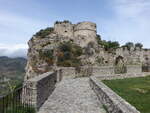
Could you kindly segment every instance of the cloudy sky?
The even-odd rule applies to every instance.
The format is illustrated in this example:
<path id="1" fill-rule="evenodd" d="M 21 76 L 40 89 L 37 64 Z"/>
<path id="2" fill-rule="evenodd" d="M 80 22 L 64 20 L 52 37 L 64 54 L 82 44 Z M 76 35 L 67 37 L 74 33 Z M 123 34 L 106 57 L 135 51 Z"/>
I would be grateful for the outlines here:
<path id="1" fill-rule="evenodd" d="M 119 43 L 124 44 L 129 41 L 135 42 L 139 42 L 143 43 L 145 48 L 150 48 L 150 8 L 150 0 L 0 0 L 0 56 L 10 56 L 14 57 L 19 56 L 26 56 L 27 48 L 27 42 L 32 36 L 34 34 L 41 29 L 52 25 L 57 20 L 69 20 L 75 23 L 82 21 L 91 21 L 97 23 L 97 27 L 98 32 L 102 37 L 102 38 L 106 40 L 119 41 Z"/>

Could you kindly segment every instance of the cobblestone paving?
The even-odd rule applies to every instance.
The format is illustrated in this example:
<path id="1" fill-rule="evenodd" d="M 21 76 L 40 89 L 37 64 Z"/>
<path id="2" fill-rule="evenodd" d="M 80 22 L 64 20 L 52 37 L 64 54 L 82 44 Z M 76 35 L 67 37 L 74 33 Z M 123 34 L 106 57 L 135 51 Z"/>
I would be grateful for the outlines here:
<path id="1" fill-rule="evenodd" d="M 57 84 L 56 88 L 52 94 L 44 104 L 41 108 L 39 112 L 40 113 L 106 113 L 102 106 L 102 105 L 98 100 L 96 95 L 90 87 L 89 84 L 89 79 L 87 78 L 79 78 L 75 79 L 69 79 L 61 81 L 59 84 Z"/>

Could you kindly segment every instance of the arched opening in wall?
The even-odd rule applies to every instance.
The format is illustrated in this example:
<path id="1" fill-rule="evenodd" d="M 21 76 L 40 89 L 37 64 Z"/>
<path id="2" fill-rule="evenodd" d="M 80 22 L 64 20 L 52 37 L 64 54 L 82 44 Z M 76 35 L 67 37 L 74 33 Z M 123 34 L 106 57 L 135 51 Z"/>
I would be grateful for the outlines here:
<path id="1" fill-rule="evenodd" d="M 124 60 L 125 59 L 121 56 L 117 56 L 119 57 L 116 57 L 115 63 L 114 67 L 115 65 L 115 74 L 122 74 L 127 72 L 127 70 Z"/>
<path id="2" fill-rule="evenodd" d="M 142 65 L 142 72 L 150 72 L 150 65 L 149 58 L 147 57 L 145 57 L 145 61 Z"/>

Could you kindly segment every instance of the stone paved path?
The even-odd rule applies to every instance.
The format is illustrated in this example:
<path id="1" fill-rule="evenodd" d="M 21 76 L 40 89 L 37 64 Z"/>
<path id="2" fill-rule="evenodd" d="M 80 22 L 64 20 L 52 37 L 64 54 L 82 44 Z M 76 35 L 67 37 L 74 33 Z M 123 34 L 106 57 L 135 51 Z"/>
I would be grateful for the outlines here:
<path id="1" fill-rule="evenodd" d="M 91 88 L 90 89 L 89 83 L 89 79 L 87 78 L 78 78 L 76 79 L 71 79 L 63 80 L 58 84 L 57 84 L 56 88 L 52 94 L 44 104 L 41 108 L 39 112 L 40 113 L 106 113 L 103 108 L 101 103 L 98 101 L 97 97 Z"/>

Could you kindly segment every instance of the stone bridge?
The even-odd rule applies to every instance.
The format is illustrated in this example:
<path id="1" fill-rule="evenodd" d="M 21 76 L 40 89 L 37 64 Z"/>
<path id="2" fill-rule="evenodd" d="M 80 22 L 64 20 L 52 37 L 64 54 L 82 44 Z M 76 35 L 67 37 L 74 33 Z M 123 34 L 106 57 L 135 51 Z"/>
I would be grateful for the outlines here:
<path id="1" fill-rule="evenodd" d="M 28 87 L 32 93 L 32 103 L 37 109 L 38 113 L 106 113 L 104 109 L 102 104 L 101 104 L 93 90 L 91 88 L 89 84 L 89 78 L 86 77 L 82 78 L 75 78 L 77 79 L 70 78 L 66 78 L 64 77 L 61 81 L 61 73 L 59 71 L 52 73 L 53 72 L 49 72 L 36 77 L 29 80 L 25 83 Z M 27 99 L 27 97 L 24 98 Z"/>
<path id="2" fill-rule="evenodd" d="M 101 85 L 98 83 L 94 83 L 91 78 L 92 77 L 83 77 L 77 78 L 75 77 L 74 69 L 70 68 L 70 71 L 68 67 L 68 69 L 60 69 L 54 72 L 48 72 L 28 80 L 25 82 L 25 86 L 28 87 L 28 95 L 23 96 L 24 101 L 30 100 L 34 106 L 37 110 L 38 113 L 107 113 L 106 110 L 106 105 L 108 108 L 109 113 L 139 113 L 134 107 L 129 104 L 119 97 L 114 93 L 108 88 L 101 83 Z M 104 74 L 103 75 L 100 70 L 99 77 L 102 79 L 106 79 L 121 78 L 132 77 L 143 76 L 146 74 L 144 73 L 133 74 L 119 75 L 113 75 L 108 73 Z M 68 76 L 68 74 L 70 74 L 74 75 L 74 77 L 72 76 Z M 95 72 L 99 71 L 96 68 Z M 100 82 L 100 78 L 99 81 L 97 82 Z"/>

